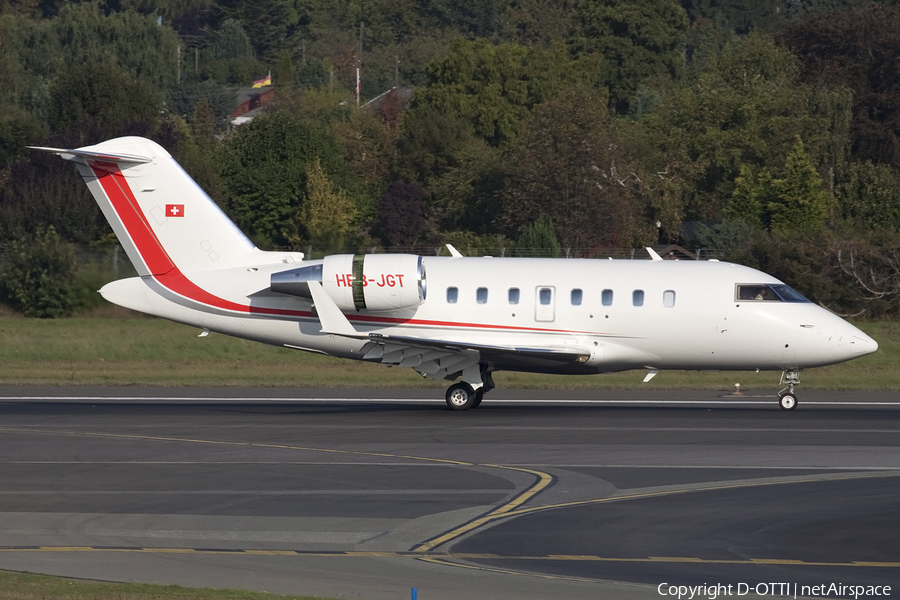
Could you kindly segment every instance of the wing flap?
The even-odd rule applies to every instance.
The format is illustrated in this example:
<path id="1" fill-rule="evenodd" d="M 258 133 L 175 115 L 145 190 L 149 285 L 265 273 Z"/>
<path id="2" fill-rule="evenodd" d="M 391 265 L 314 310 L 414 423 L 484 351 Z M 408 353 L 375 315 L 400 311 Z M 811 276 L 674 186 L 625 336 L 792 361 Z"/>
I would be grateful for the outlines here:
<path id="1" fill-rule="evenodd" d="M 514 354 L 520 356 L 550 360 L 556 360 L 562 363 L 575 362 L 584 362 L 591 354 L 589 349 L 571 345 L 535 347 L 529 347 L 480 344 L 452 340 L 434 339 L 405 336 L 388 336 L 375 334 L 370 336 L 370 341 L 377 343 L 400 345 L 414 348 L 444 350 L 449 352 L 458 353 L 468 351 L 475 351 L 483 355 L 495 355 Z"/>

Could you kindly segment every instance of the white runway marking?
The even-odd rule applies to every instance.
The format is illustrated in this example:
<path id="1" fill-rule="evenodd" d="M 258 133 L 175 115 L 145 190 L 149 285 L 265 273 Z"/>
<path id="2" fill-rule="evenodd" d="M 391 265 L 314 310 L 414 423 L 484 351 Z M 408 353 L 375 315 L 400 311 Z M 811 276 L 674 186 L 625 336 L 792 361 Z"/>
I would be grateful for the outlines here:
<path id="1" fill-rule="evenodd" d="M 0 496 L 14 495 L 35 496 L 64 494 L 83 496 L 128 495 L 147 496 L 160 495 L 165 496 L 194 495 L 287 496 L 333 496 L 408 495 L 412 496 L 427 495 L 481 495 L 508 494 L 510 489 L 477 489 L 465 490 L 441 489 L 407 489 L 385 490 L 362 489 L 354 490 L 330 490 L 326 489 L 312 490 L 234 490 L 220 489 L 198 490 L 74 490 L 67 488 L 62 491 L 58 489 L 48 490 L 6 490 L 0 491 Z"/>
<path id="2" fill-rule="evenodd" d="M 442 404 L 444 400 L 439 397 L 421 398 L 339 398 L 317 397 L 249 397 L 131 396 L 0 396 L 0 402 L 9 401 L 108 402 L 146 402 L 150 401 L 164 403 L 188 402 L 219 403 L 313 403 L 336 404 L 414 404 L 429 403 Z M 500 399 L 487 398 L 486 402 L 493 405 L 502 404 L 574 404 L 593 405 L 598 404 L 611 405 L 615 404 L 628 405 L 642 404 L 663 405 L 705 405 L 714 406 L 737 405 L 752 405 L 769 406 L 777 402 L 774 395 L 765 400 L 721 399 L 717 400 L 649 399 Z M 854 401 L 802 401 L 802 406 L 900 406 L 900 401 L 873 401 L 858 400 Z"/>

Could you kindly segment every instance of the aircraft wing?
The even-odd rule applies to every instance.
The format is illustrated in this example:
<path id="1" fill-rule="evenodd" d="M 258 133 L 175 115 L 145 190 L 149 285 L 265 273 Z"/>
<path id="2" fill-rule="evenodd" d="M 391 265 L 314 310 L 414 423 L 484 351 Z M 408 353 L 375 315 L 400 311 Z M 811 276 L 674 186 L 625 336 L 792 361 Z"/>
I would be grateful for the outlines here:
<path id="1" fill-rule="evenodd" d="M 413 368 L 423 374 L 431 375 L 443 370 L 448 375 L 458 372 L 470 364 L 482 362 L 499 362 L 505 364 L 541 364 L 545 365 L 580 364 L 590 358 L 590 350 L 574 346 L 505 346 L 467 342 L 454 340 L 401 336 L 387 336 L 379 334 L 368 334 L 369 343 L 364 347 L 366 360 L 379 360 L 384 363 Z"/>
<path id="2" fill-rule="evenodd" d="M 411 367 L 424 376 L 435 378 L 452 378 L 457 374 L 482 362 L 496 362 L 506 364 L 524 364 L 544 366 L 584 363 L 590 356 L 590 351 L 576 346 L 517 346 L 482 344 L 467 341 L 364 333 L 357 331 L 333 301 L 324 291 L 319 282 L 308 282 L 312 298 L 324 333 L 367 340 L 367 344 L 363 347 L 364 359 L 404 367 Z"/>
<path id="3" fill-rule="evenodd" d="M 590 351 L 576 346 L 549 346 L 543 347 L 527 346 L 523 347 L 481 344 L 453 340 L 400 336 L 386 336 L 379 334 L 368 334 L 369 343 L 363 348 L 366 360 L 379 360 L 383 363 L 412 368 L 425 376 L 437 378 L 451 377 L 468 367 L 483 362 L 497 363 L 504 365 L 553 366 L 584 363 L 590 356 Z"/>

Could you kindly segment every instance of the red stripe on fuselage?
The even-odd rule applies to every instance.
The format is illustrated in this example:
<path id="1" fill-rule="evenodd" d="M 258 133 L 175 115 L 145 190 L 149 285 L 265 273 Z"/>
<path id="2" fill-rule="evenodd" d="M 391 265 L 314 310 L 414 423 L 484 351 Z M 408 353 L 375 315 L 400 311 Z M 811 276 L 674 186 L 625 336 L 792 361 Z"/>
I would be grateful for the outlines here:
<path id="1" fill-rule="evenodd" d="M 117 164 L 90 160 L 89 164 L 145 264 L 156 281 L 169 290 L 189 300 L 215 308 L 247 314 L 289 317 L 312 317 L 312 312 L 250 306 L 233 302 L 217 296 L 198 286 L 183 274 L 165 250 L 140 207 L 125 177 L 121 172 Z M 350 321 L 377 324 L 427 326 L 555 333 L 579 333 L 598 335 L 591 332 L 576 332 L 567 330 L 430 320 L 423 320 L 361 315 L 347 316 Z"/>
<path id="2" fill-rule="evenodd" d="M 310 312 L 253 307 L 229 301 L 214 295 L 196 285 L 183 274 L 165 250 L 140 207 L 126 179 L 116 164 L 91 161 L 90 165 L 143 260 L 154 278 L 167 289 L 191 300 L 217 308 L 236 312 L 288 316 L 311 316 Z"/>

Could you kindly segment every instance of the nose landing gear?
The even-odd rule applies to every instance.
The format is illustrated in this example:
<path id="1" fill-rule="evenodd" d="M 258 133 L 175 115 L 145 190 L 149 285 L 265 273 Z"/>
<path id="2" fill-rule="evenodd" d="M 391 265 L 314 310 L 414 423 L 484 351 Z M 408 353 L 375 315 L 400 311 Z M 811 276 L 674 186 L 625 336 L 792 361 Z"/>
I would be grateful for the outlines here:
<path id="1" fill-rule="evenodd" d="M 800 384 L 799 373 L 799 369 L 785 369 L 782 374 L 781 380 L 781 384 L 787 386 L 778 393 L 779 403 L 782 410 L 789 411 L 796 409 L 798 401 L 794 391 L 794 386 Z"/>

